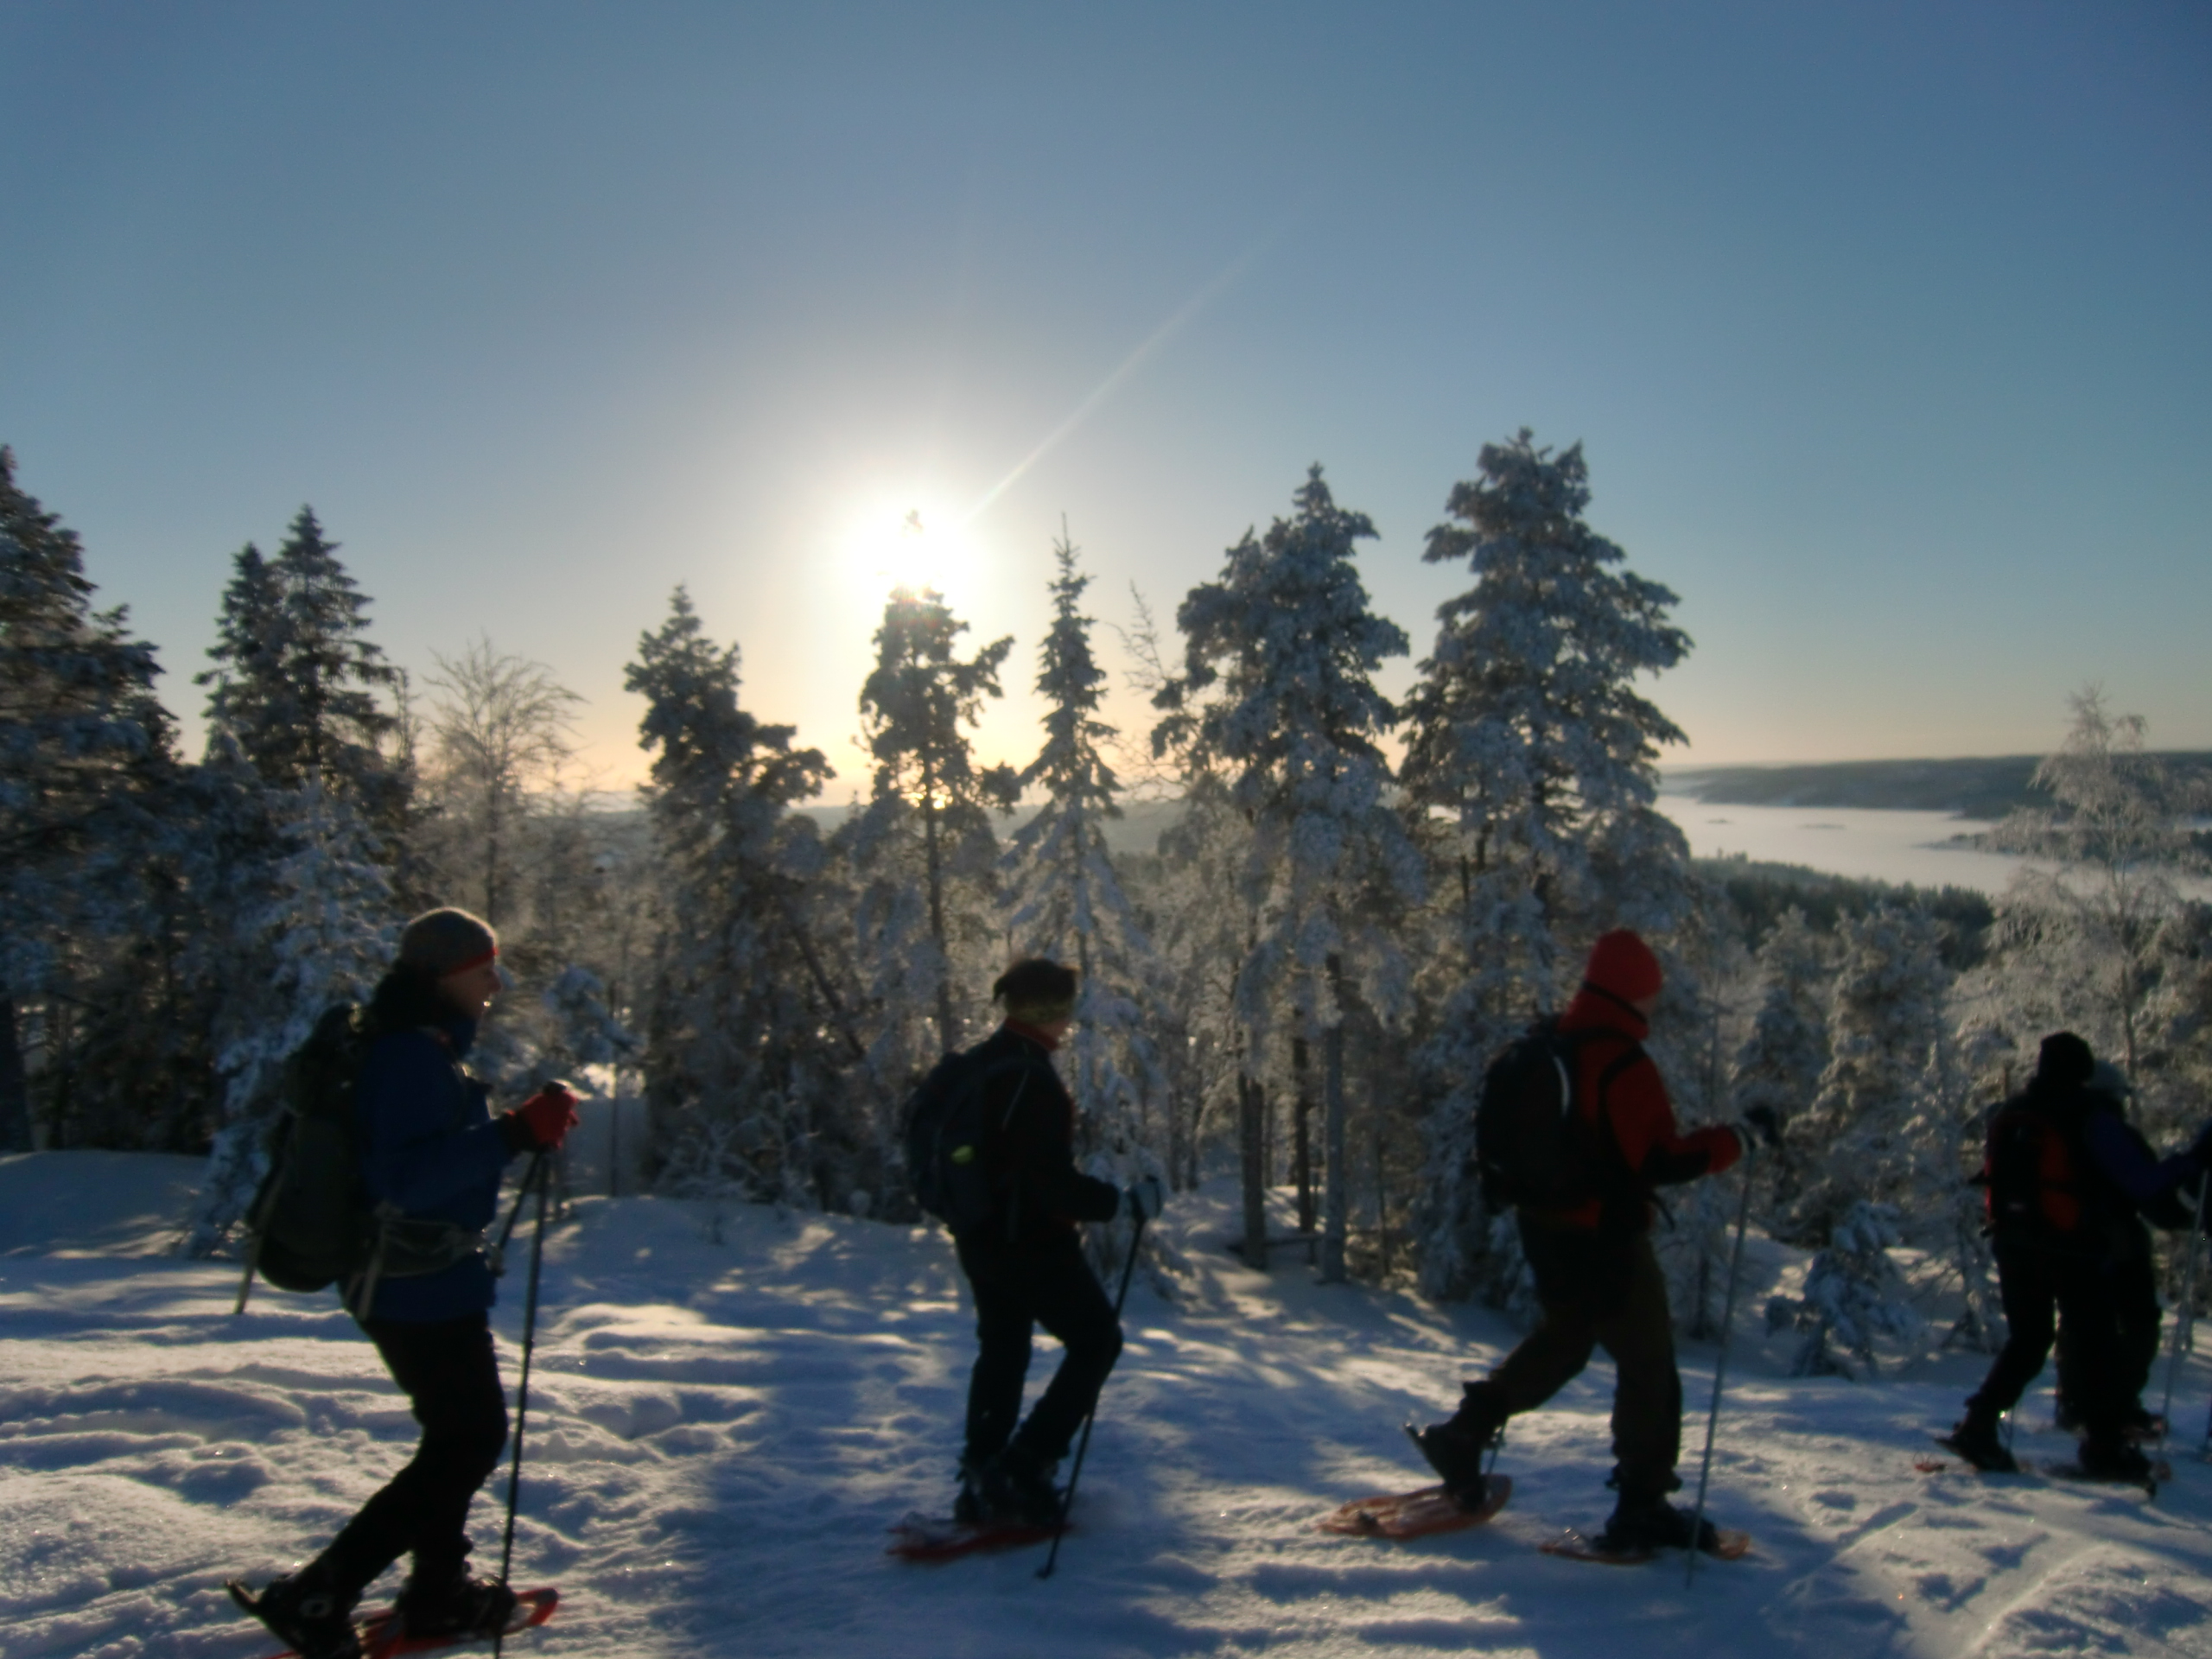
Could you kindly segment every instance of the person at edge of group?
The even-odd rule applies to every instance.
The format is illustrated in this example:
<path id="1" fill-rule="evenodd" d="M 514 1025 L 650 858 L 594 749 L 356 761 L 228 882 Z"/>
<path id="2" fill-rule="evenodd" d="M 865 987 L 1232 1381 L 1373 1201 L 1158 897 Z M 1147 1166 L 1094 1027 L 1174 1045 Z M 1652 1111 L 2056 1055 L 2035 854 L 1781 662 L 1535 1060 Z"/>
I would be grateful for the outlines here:
<path id="1" fill-rule="evenodd" d="M 2188 1229 L 2193 1212 L 2180 1193 L 2212 1164 L 2212 1124 L 2187 1151 L 2160 1160 L 2121 1114 L 2127 1085 L 2113 1068 L 2101 1072 L 2086 1040 L 2062 1031 L 2043 1039 L 2035 1071 L 2024 1091 L 2002 1105 L 1992 1118 L 1988 1171 L 1992 1235 L 2009 1337 L 1983 1382 L 1943 1443 L 1983 1471 L 2009 1471 L 2018 1467 L 1997 1427 L 2043 1367 L 2053 1344 L 2056 1319 L 2067 1328 L 2061 1379 L 2069 1410 L 2082 1431 L 2079 1467 L 2092 1478 L 2139 1481 L 2151 1478 L 2150 1461 L 2131 1440 L 2146 1421 L 2139 1401 L 2158 1346 L 2158 1317 L 2145 1216 L 2163 1226 Z"/>
<path id="2" fill-rule="evenodd" d="M 1595 941 L 1580 987 L 1558 1023 L 1561 1036 L 1586 1033 L 1574 1045 L 1570 1095 L 1581 1129 L 1599 1163 L 1600 1195 L 1567 1211 L 1518 1208 L 1518 1228 L 1541 1309 L 1540 1324 L 1485 1380 L 1467 1382 L 1455 1415 L 1415 1433 L 1417 1443 L 1448 1490 L 1464 1496 L 1484 1491 L 1484 1456 L 1511 1416 L 1539 1407 L 1586 1367 L 1594 1347 L 1603 1345 L 1618 1368 L 1612 1419 L 1617 1503 L 1599 1547 L 1630 1553 L 1658 1547 L 1716 1548 L 1717 1529 L 1704 1521 L 1693 1541 L 1691 1515 L 1669 1503 L 1680 1451 L 1681 1399 L 1666 1285 L 1649 1236 L 1656 1188 L 1726 1171 L 1754 1150 L 1752 1130 L 1770 1144 L 1777 1127 L 1770 1112 L 1746 1115 L 1751 1127 L 1714 1126 L 1681 1132 L 1659 1071 L 1641 1046 L 1664 982 L 1661 963 L 1637 932 L 1618 928 Z"/>
<path id="3" fill-rule="evenodd" d="M 2120 1230 L 2112 1285 L 2118 1340 L 2116 1386 L 2121 1434 L 2135 1441 L 2159 1439 L 2165 1426 L 2140 1402 L 2158 1351 L 2163 1315 L 2149 1231 L 2139 1221 L 2133 1227 Z M 2073 1351 L 2075 1332 L 2062 1320 L 2056 1337 L 2055 1427 L 2077 1432 L 2084 1426 L 2070 1396 L 2080 1363 Z M 2097 1059 L 2087 1087 L 2090 1093 L 2109 1098 L 2113 1113 L 2123 1115 L 2133 1090 L 2119 1068 L 2108 1060 Z M 2185 1185 L 2148 1201 L 2145 1207 L 2159 1211 L 2161 1225 L 2185 1230 L 2193 1213 L 2194 1189 Z"/>
<path id="4" fill-rule="evenodd" d="M 376 988 L 365 1013 L 370 1039 L 354 1093 L 365 1189 L 372 1202 L 395 1205 L 405 1218 L 385 1225 L 373 1285 L 346 1287 L 349 1305 L 410 1405 L 423 1433 L 412 1459 L 354 1516 L 314 1560 L 271 1583 L 256 1599 L 256 1616 L 305 1659 L 354 1659 L 361 1651 L 352 1613 L 365 1588 L 405 1552 L 413 1561 L 397 1606 L 407 1636 L 489 1635 L 503 1626 L 517 1599 L 505 1584 L 467 1571 L 467 1510 L 504 1450 L 509 1424 L 488 1322 L 495 1284 L 483 1231 L 494 1220 L 504 1167 L 518 1153 L 555 1150 L 575 1123 L 575 1096 L 561 1084 L 548 1084 L 514 1110 L 493 1116 L 485 1087 L 461 1064 L 501 982 L 493 929 L 466 911 L 442 907 L 415 918 L 404 929 L 397 962 Z M 373 1300 L 355 1306 L 363 1287 Z"/>
<path id="5" fill-rule="evenodd" d="M 969 1055 L 981 1068 L 1026 1058 L 1029 1064 L 1006 1065 L 983 1084 L 984 1162 L 1002 1201 L 992 1222 L 955 1233 L 957 1257 L 975 1297 L 980 1350 L 971 1376 L 955 1517 L 964 1522 L 1010 1522 L 1048 1527 L 1061 1518 L 1056 1471 L 1120 1354 L 1122 1340 L 1116 1313 L 1082 1253 L 1076 1223 L 1158 1216 L 1163 1198 L 1158 1179 L 1147 1175 L 1123 1192 L 1076 1168 L 1073 1154 L 1076 1105 L 1049 1060 L 1072 1024 L 1078 983 L 1075 970 L 1045 958 L 1027 958 L 1013 963 L 993 986 L 993 1000 L 1004 1005 L 1005 1021 Z M 1036 1325 L 1064 1344 L 1065 1356 L 1045 1392 L 1017 1429 Z"/>

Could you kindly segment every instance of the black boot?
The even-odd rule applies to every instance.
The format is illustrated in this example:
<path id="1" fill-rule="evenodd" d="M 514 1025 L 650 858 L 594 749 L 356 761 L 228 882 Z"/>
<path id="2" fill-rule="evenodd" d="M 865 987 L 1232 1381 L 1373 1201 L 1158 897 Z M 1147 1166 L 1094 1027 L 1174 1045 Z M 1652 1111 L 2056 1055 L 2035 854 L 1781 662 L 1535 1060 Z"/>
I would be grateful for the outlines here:
<path id="1" fill-rule="evenodd" d="M 2152 1478 L 2152 1467 L 2144 1453 L 2115 1431 L 2092 1434 L 2082 1441 L 2078 1462 L 2083 1475 L 2090 1479 L 2146 1484 Z"/>
<path id="2" fill-rule="evenodd" d="M 988 1461 L 963 1456 L 958 1470 L 959 1485 L 952 1507 L 952 1517 L 957 1522 L 972 1525 L 985 1522 L 990 1518 L 983 1478 Z"/>
<path id="3" fill-rule="evenodd" d="M 1058 1460 L 1039 1459 L 1017 1440 L 988 1462 L 981 1472 L 982 1496 L 990 1519 L 1009 1521 L 1036 1527 L 1055 1527 L 1061 1519 L 1061 1498 L 1053 1483 Z"/>
<path id="4" fill-rule="evenodd" d="M 1695 1547 L 1707 1553 L 1717 1553 L 1719 1537 L 1713 1522 L 1699 1517 L 1694 1536 L 1691 1514 L 1660 1498 L 1633 1500 L 1623 1497 L 1598 1541 L 1600 1549 L 1628 1554 L 1643 1554 L 1661 1548 L 1689 1548 L 1694 1541 Z"/>
<path id="5" fill-rule="evenodd" d="M 515 1593 L 499 1580 L 474 1578 L 465 1570 L 428 1585 L 418 1577 L 410 1578 L 399 1594 L 399 1627 L 410 1636 L 495 1636 L 507 1628 L 507 1619 L 515 1609 Z"/>
<path id="6" fill-rule="evenodd" d="M 1448 1491 L 1463 1500 L 1480 1501 L 1487 1484 L 1484 1463 L 1503 1429 L 1503 1416 L 1482 1384 L 1468 1384 L 1460 1408 L 1450 1420 L 1417 1430 L 1408 1424 L 1407 1431 Z"/>
<path id="7" fill-rule="evenodd" d="M 1998 1436 L 1995 1419 L 1970 1405 L 1967 1414 L 1947 1436 L 1939 1437 L 1939 1442 L 1983 1472 L 2018 1473 L 2017 1461 Z"/>
<path id="8" fill-rule="evenodd" d="M 234 1600 L 304 1659 L 360 1659 L 363 1651 L 351 1617 L 359 1592 L 348 1592 L 321 1563 L 314 1563 L 291 1574 L 277 1578 L 257 1595 L 234 1580 L 228 1586 Z"/>

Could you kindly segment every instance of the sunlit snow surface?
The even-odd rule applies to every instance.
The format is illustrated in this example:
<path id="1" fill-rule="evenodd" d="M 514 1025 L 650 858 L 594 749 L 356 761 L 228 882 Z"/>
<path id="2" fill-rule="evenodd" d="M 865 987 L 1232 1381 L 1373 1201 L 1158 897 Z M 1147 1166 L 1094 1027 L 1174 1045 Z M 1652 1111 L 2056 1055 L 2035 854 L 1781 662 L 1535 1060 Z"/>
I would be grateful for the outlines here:
<path id="1" fill-rule="evenodd" d="M 1916 1474 L 1911 1465 L 1980 1373 L 1974 1357 L 1917 1358 L 1880 1382 L 1789 1382 L 1747 1316 L 1713 1483 L 1716 1517 L 1756 1533 L 1757 1554 L 1682 1583 L 1679 1560 L 1623 1570 L 1550 1560 L 1530 1546 L 1550 1528 L 1603 1518 L 1610 1370 L 1602 1361 L 1544 1412 L 1516 1422 L 1504 1463 L 1518 1481 L 1512 1506 L 1491 1528 L 1400 1546 L 1323 1535 L 1310 1523 L 1344 1497 L 1422 1484 L 1397 1425 L 1437 1415 L 1515 1337 L 1495 1316 L 1359 1288 L 1319 1288 L 1296 1256 L 1268 1278 L 1239 1270 L 1217 1248 L 1230 1213 L 1224 1198 L 1179 1200 L 1169 1221 L 1196 1268 L 1176 1306 L 1139 1285 L 1058 1576 L 1037 1581 L 1040 1550 L 922 1568 L 883 1555 L 884 1529 L 906 1510 L 945 1505 L 971 1340 L 950 1247 L 930 1231 L 745 1209 L 710 1243 L 698 1211 L 645 1199 L 584 1200 L 550 1239 L 516 1576 L 563 1588 L 560 1617 L 508 1650 L 528 1655 L 877 1656 L 1346 1655 L 2212 1654 L 2212 1468 L 2187 1459 L 2154 1503 L 2133 1492 Z M 188 1160 L 64 1153 L 0 1161 L 0 1655 L 257 1656 L 270 1647 L 232 1611 L 220 1580 L 276 1570 L 323 1538 L 407 1455 L 414 1427 L 368 1347 L 327 1299 L 264 1294 L 234 1319 L 235 1268 L 146 1255 L 197 1169 Z M 1685 1350 L 1692 1476 L 1713 1354 Z M 2041 1387 L 2025 1405 L 2023 1452 L 2059 1455 Z M 521 1300 L 513 1277 L 499 1318 L 511 1384 Z M 1754 1310 L 1792 1258 L 1758 1248 Z M 2184 1373 L 2185 1422 L 2202 1421 L 2208 1375 Z M 487 1493 L 475 1531 L 496 1552 L 498 1507 Z"/>

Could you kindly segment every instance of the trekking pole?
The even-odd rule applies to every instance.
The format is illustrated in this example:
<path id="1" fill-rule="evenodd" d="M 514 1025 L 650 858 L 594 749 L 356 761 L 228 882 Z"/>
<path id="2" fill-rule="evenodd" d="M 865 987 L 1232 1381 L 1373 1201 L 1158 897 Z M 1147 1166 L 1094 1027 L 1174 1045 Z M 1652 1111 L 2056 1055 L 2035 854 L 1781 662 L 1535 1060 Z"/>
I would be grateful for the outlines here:
<path id="1" fill-rule="evenodd" d="M 2160 1415 L 2159 1452 L 2163 1453 L 2171 1432 L 2172 1404 L 2182 1353 L 2190 1344 L 2194 1323 L 2194 1283 L 2198 1255 L 2198 1236 L 2202 1226 L 2206 1189 L 2212 1182 L 2200 1175 L 2187 1242 L 2183 1278 L 2181 1313 L 2176 1325 L 2173 1346 L 2168 1364 L 2164 1401 Z M 2208 1426 L 2208 1442 L 2212 1442 L 2212 1425 Z"/>
<path id="2" fill-rule="evenodd" d="M 1096 1409 L 1096 1399 L 1084 1421 L 1069 1482 L 1046 1561 L 1035 1575 L 1041 1580 L 1049 1579 L 1053 1572 L 1090 1435 Z M 1146 1217 L 1139 1212 L 1113 1310 L 1117 1329 L 1128 1293 L 1146 1224 Z"/>
<path id="3" fill-rule="evenodd" d="M 548 1212 L 548 1183 L 545 1178 L 546 1155 L 542 1147 L 536 1154 L 523 1186 L 525 1195 L 534 1182 L 538 1198 L 524 1310 L 522 1361 L 518 1378 L 517 1408 L 499 1580 L 503 1586 L 508 1582 L 513 1547 L 527 1412 L 528 1391 L 541 1277 L 543 1246 Z M 495 1659 L 503 1650 L 505 1628 L 493 1637 Z"/>
<path id="4" fill-rule="evenodd" d="M 1723 1318 L 1697 1496 L 1693 1514 L 1685 1580 L 1686 1589 L 1693 1581 L 1700 1551 L 1698 1545 L 1706 1503 L 1726 1362 L 1732 1331 L 1732 1319 L 1753 1183 L 1751 1160 L 1747 1158 L 1725 1295 Z"/>

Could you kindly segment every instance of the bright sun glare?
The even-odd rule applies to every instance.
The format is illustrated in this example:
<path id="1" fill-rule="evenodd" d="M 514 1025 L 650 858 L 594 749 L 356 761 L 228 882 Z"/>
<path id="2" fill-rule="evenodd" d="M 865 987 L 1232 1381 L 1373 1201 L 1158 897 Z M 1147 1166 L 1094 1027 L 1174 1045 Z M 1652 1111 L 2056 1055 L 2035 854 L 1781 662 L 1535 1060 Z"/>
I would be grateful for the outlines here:
<path id="1" fill-rule="evenodd" d="M 855 580 L 887 589 L 894 585 L 944 589 L 963 575 L 969 562 L 969 549 L 952 513 L 925 505 L 870 511 L 856 525 L 848 543 L 849 567 Z"/>

